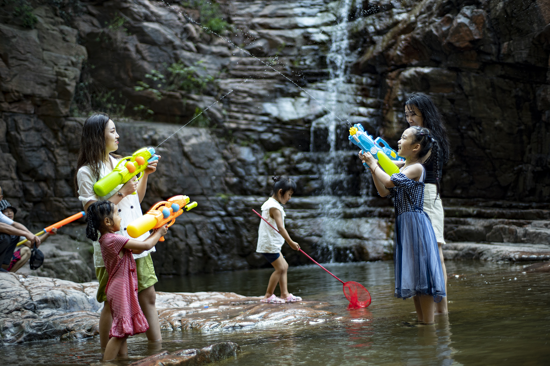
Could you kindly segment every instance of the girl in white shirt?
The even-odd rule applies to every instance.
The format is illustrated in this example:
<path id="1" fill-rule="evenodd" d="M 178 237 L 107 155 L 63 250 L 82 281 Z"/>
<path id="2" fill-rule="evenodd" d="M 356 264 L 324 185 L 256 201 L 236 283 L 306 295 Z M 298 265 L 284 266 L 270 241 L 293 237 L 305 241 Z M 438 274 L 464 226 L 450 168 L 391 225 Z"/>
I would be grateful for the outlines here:
<path id="1" fill-rule="evenodd" d="M 289 293 L 287 287 L 287 276 L 288 264 L 281 254 L 281 248 L 286 240 L 292 249 L 299 250 L 300 248 L 299 244 L 291 239 L 284 226 L 284 218 L 286 215 L 282 206 L 288 202 L 296 189 L 295 182 L 285 177 L 272 177 L 275 183 L 273 188 L 272 195 L 261 207 L 262 217 L 278 230 L 280 234 L 262 220 L 260 224 L 259 231 L 257 248 L 256 252 L 260 253 L 271 263 L 275 270 L 271 276 L 269 282 L 265 295 L 261 302 L 272 303 L 280 303 L 301 301 L 302 299 Z M 276 297 L 274 293 L 277 284 L 279 284 L 281 294 L 281 298 Z"/>
<path id="2" fill-rule="evenodd" d="M 85 121 L 82 132 L 81 145 L 78 160 L 76 181 L 79 197 L 86 211 L 91 204 L 99 200 L 107 200 L 117 205 L 119 215 L 122 219 L 119 234 L 130 238 L 126 231 L 127 225 L 143 215 L 140 204 L 146 194 L 148 176 L 156 171 L 157 161 L 150 163 L 145 171 L 142 179 L 138 181 L 134 178 L 125 184 L 117 187 L 106 196 L 100 197 L 95 194 L 93 187 L 95 183 L 113 170 L 121 157 L 114 154 L 118 147 L 119 139 L 114 122 L 106 114 L 100 113 L 91 116 Z M 153 342 L 162 341 L 156 306 L 156 294 L 154 286 L 157 281 L 150 253 L 156 250 L 152 249 L 133 256 L 136 262 L 138 282 L 138 298 L 140 306 L 149 324 L 149 329 L 146 333 L 148 340 Z M 108 276 L 103 260 L 99 243 L 94 241 L 94 266 L 96 270 L 96 275 L 100 284 L 97 295 L 97 300 L 105 303 L 100 318 L 99 328 L 101 347 L 105 348 L 109 340 L 109 332 L 112 321 L 111 309 L 106 299 L 105 288 L 108 281 Z M 135 240 L 144 240 L 148 237 L 147 233 Z"/>

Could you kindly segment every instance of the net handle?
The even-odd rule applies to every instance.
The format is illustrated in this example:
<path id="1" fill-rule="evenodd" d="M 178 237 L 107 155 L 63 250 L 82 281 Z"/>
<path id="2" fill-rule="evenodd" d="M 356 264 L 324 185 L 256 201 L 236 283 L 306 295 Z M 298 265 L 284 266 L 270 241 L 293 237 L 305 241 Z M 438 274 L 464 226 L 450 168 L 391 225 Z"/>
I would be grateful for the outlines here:
<path id="1" fill-rule="evenodd" d="M 337 277 L 324 267 L 316 261 L 306 253 L 300 248 L 299 251 L 306 256 L 312 261 L 328 273 L 336 279 L 343 284 L 345 284 L 342 280 Z M 253 209 L 251 210 L 257 215 L 266 223 L 273 229 L 278 233 L 280 234 L 279 230 L 278 230 L 273 226 L 264 218 L 256 211 Z"/>

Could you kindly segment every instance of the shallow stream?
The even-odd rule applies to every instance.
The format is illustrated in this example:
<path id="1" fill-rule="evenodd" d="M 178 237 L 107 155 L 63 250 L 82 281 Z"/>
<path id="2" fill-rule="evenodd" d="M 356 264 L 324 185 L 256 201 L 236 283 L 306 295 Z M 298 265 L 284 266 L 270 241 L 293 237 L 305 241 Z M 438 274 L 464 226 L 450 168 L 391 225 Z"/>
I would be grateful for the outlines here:
<path id="1" fill-rule="evenodd" d="M 289 274 L 289 291 L 306 299 L 329 302 L 337 320 L 306 327 L 290 327 L 221 333 L 179 332 L 163 332 L 164 341 L 160 348 L 150 349 L 144 335 L 129 338 L 129 352 L 131 356 L 142 357 L 164 350 L 173 351 L 186 348 L 199 348 L 221 341 L 238 342 L 242 350 L 237 359 L 225 361 L 223 365 L 429 365 L 548 365 L 550 356 L 550 279 L 548 274 L 522 273 L 523 266 L 506 263 L 447 262 L 449 281 L 450 313 L 448 317 L 436 316 L 437 325 L 420 327 L 403 324 L 415 320 L 414 306 L 411 300 L 404 301 L 393 297 L 393 262 L 328 264 L 327 268 L 343 280 L 352 280 L 362 283 L 371 293 L 373 300 L 370 308 L 351 311 L 346 310 L 347 302 L 342 293 L 342 285 L 316 266 L 291 268 Z M 98 338 L 75 342 L 46 341 L 0 348 L 1 365 L 77 365 L 97 362 L 101 356 Z M 271 270 L 265 269 L 192 276 L 181 278 L 163 278 L 156 287 L 158 291 L 194 292 L 199 291 L 228 291 L 250 296 L 258 296 L 264 293 Z"/>

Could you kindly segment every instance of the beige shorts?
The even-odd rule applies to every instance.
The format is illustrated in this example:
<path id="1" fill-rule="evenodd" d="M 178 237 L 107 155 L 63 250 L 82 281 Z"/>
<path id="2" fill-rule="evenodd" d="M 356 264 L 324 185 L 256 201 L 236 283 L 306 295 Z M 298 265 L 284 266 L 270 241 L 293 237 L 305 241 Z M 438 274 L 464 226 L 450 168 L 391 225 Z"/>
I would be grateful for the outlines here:
<path id="1" fill-rule="evenodd" d="M 158 282 L 155 272 L 154 267 L 150 253 L 146 256 L 135 260 L 136 264 L 138 281 L 138 292 L 150 287 Z M 96 296 L 97 302 L 103 302 L 107 299 L 105 291 L 109 277 L 105 267 L 96 267 L 96 276 L 99 282 L 98 290 Z"/>
<path id="2" fill-rule="evenodd" d="M 437 186 L 434 184 L 425 184 L 424 197 L 424 205 L 423 209 L 428 215 L 431 221 L 435 234 L 438 243 L 442 244 L 446 243 L 444 239 L 444 212 L 441 199 L 437 194 Z"/>

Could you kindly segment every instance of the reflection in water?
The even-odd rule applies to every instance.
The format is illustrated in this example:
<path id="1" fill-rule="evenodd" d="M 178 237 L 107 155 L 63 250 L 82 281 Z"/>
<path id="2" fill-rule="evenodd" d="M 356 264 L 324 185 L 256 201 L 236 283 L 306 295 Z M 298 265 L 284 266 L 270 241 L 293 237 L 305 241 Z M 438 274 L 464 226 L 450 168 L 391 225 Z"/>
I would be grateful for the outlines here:
<path id="1" fill-rule="evenodd" d="M 201 348 L 217 342 L 230 341 L 238 343 L 243 351 L 237 359 L 225 361 L 223 365 L 277 366 L 282 365 L 385 365 L 537 365 L 547 364 L 550 353 L 550 310 L 548 274 L 522 274 L 522 266 L 474 262 L 448 262 L 448 272 L 456 275 L 449 278 L 449 292 L 452 297 L 449 316 L 437 315 L 435 326 L 416 326 L 412 301 L 393 298 L 393 264 L 389 262 L 329 264 L 328 269 L 340 278 L 353 279 L 365 285 L 372 295 L 373 303 L 366 309 L 346 311 L 347 301 L 342 292 L 341 284 L 315 266 L 293 267 L 288 279 L 305 300 L 328 301 L 335 316 L 332 321 L 309 327 L 290 326 L 273 329 L 256 329 L 224 333 L 163 332 L 162 350 L 171 351 L 192 348 Z M 1 365 L 78 365 L 96 362 L 102 357 L 98 338 L 75 342 L 46 342 L 0 347 Z M 231 291 L 251 296 L 262 294 L 271 269 L 186 277 L 161 280 L 156 288 L 163 291 Z M 160 352 L 148 348 L 147 337 L 141 335 L 128 339 L 130 355 L 143 357 Z"/>

